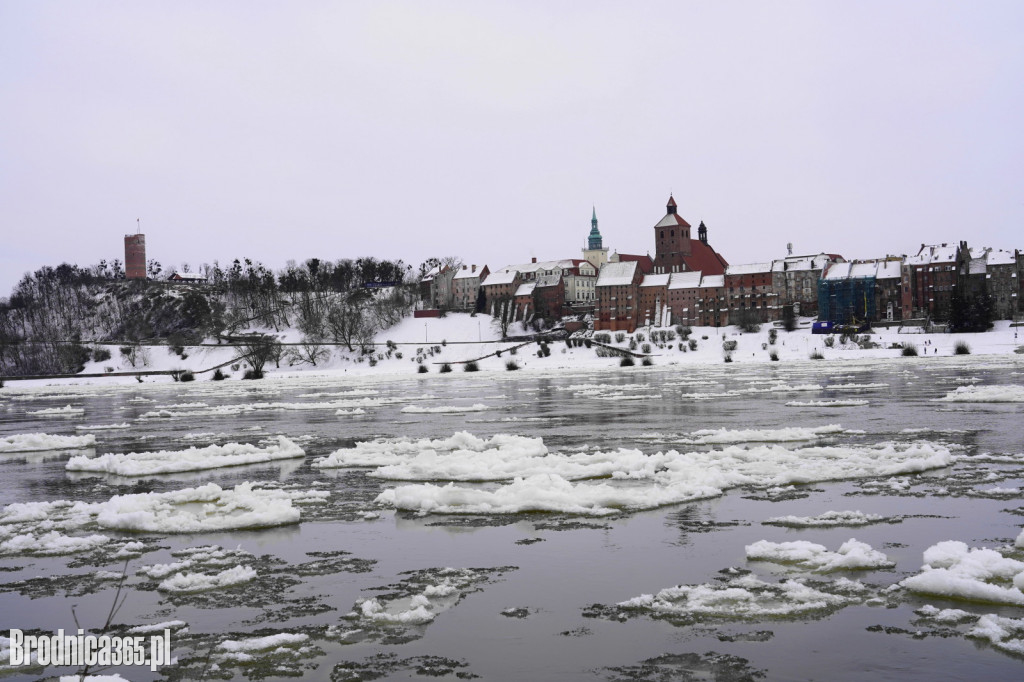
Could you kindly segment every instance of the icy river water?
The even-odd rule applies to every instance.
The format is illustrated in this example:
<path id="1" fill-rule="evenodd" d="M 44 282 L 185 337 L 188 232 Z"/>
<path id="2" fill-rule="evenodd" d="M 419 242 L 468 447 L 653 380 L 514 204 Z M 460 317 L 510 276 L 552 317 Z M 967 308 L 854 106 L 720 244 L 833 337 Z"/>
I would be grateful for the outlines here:
<path id="1" fill-rule="evenodd" d="M 126 679 L 258 679 L 709 680 L 1012 680 L 1024 674 L 1024 357 L 994 356 L 859 362 L 635 368 L 585 372 L 423 375 L 399 380 L 301 376 L 239 382 L 0 388 L 0 635 L 12 627 L 43 634 L 75 629 L 72 606 L 83 628 L 101 628 L 126 565 L 125 601 L 108 632 L 169 623 L 176 666 L 112 668 Z M 205 465 L 233 455 L 273 461 L 167 473 L 158 468 L 189 460 Z M 73 673 L 74 668 L 2 668 L 0 677 L 37 679 Z M 25 435 L 95 436 L 95 444 L 68 450 Z M 157 456 L 97 459 L 108 453 L 161 453 Z"/>

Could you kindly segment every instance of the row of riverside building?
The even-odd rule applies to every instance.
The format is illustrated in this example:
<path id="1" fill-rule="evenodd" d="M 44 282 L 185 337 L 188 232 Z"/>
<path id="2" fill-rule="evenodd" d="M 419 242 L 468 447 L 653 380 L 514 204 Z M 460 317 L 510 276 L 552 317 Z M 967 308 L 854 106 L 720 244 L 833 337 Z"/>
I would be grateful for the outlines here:
<path id="1" fill-rule="evenodd" d="M 632 332 L 638 327 L 671 325 L 714 326 L 781 320 L 787 310 L 796 316 L 810 316 L 840 324 L 947 319 L 956 290 L 989 296 L 997 319 L 1013 319 L 1024 313 L 1024 252 L 978 247 L 922 244 L 916 255 L 849 261 L 837 254 L 791 255 L 762 263 L 731 265 L 709 244 L 706 224 L 699 223 L 696 239 L 691 237 L 691 226 L 677 212 L 677 203 L 670 195 L 664 217 L 654 225 L 655 256 L 611 253 L 603 245 L 595 209 L 582 258 L 528 262 L 490 271 L 487 266 L 434 267 L 420 282 L 421 304 L 427 308 L 485 312 L 505 320 L 556 319 L 570 315 L 592 314 L 595 329 Z"/>

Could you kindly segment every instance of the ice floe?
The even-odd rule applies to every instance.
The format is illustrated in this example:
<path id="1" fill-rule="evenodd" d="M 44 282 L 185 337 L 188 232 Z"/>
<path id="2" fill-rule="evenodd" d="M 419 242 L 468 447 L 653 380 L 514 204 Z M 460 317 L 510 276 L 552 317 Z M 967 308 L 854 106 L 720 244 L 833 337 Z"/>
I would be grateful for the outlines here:
<path id="1" fill-rule="evenodd" d="M 773 517 L 761 522 L 763 524 L 798 528 L 810 527 L 862 526 L 885 521 L 886 517 L 874 514 L 869 514 L 858 511 L 829 511 L 819 515 L 810 517 L 789 516 Z"/>
<path id="2" fill-rule="evenodd" d="M 257 577 L 256 569 L 246 566 L 236 566 L 214 574 L 190 573 L 179 573 L 161 582 L 157 589 L 164 592 L 181 593 L 199 592 L 233 586 L 251 581 Z"/>
<path id="3" fill-rule="evenodd" d="M 792 564 L 818 572 L 888 568 L 896 565 L 883 553 L 875 550 L 865 543 L 850 539 L 834 552 L 828 551 L 825 546 L 806 541 L 795 541 L 778 543 L 762 540 L 745 547 L 748 560 L 765 561 L 784 564 Z"/>
<path id="4" fill-rule="evenodd" d="M 64 467 L 69 471 L 92 472 L 134 477 L 218 468 L 304 457 L 305 451 L 285 436 L 278 436 L 276 443 L 265 448 L 249 444 L 230 443 L 223 445 L 212 445 L 201 448 L 192 447 L 185 450 L 135 453 L 110 453 L 95 457 L 76 456 L 70 459 Z"/>
<path id="5" fill-rule="evenodd" d="M 697 444 L 723 444 L 753 442 L 788 442 L 814 440 L 822 436 L 844 433 L 843 426 L 836 424 L 807 428 L 799 427 L 789 427 L 778 429 L 759 429 L 737 430 L 723 429 L 694 431 L 686 442 Z"/>
<path id="6" fill-rule="evenodd" d="M 785 403 L 785 406 L 794 407 L 851 407 L 868 405 L 870 401 L 864 400 L 850 399 L 852 400 L 836 400 L 814 401 L 790 401 Z"/>
<path id="7" fill-rule="evenodd" d="M 935 544 L 924 552 L 924 565 L 920 573 L 903 580 L 900 585 L 913 592 L 963 600 L 1017 605 L 1024 606 L 1024 562 L 1008 558 L 996 550 L 985 548 L 971 548 L 963 542 L 949 540 Z"/>
<path id="8" fill-rule="evenodd" d="M 966 636 L 989 641 L 992 646 L 1002 651 L 1018 655 L 1024 655 L 1024 619 L 1015 619 L 991 614 L 987 614 L 980 617 L 974 627 L 968 632 Z"/>
<path id="9" fill-rule="evenodd" d="M 99 425 L 77 425 L 75 428 L 80 431 L 120 430 L 129 429 L 131 425 L 127 422 L 120 423 Z"/>
<path id="10" fill-rule="evenodd" d="M 109 542 L 110 538 L 104 535 L 96 534 L 85 536 L 67 536 L 55 530 L 38 535 L 30 533 L 15 534 L 0 541 L 0 556 L 13 555 L 46 556 L 66 555 L 90 550 Z M 4 529 L 0 526 L 0 539 Z"/>
<path id="11" fill-rule="evenodd" d="M 406 413 L 441 414 L 450 413 L 477 412 L 486 411 L 492 409 L 488 406 L 477 402 L 476 404 L 464 406 L 437 406 L 431 407 L 409 406 L 402 408 L 401 412 Z"/>
<path id="12" fill-rule="evenodd" d="M 960 386 L 942 398 L 937 398 L 936 401 L 970 403 L 1019 403 L 1024 402 L 1024 386 L 1016 385 L 972 386 Z"/>
<path id="13" fill-rule="evenodd" d="M 52 450 L 77 449 L 92 447 L 97 443 L 94 435 L 88 434 L 81 436 L 73 436 L 51 435 L 43 433 L 31 433 L 29 434 L 17 434 L 0 438 L 0 453 L 45 451 Z"/>
<path id="14" fill-rule="evenodd" d="M 84 408 L 73 407 L 69 404 L 61 408 L 47 408 L 31 411 L 26 411 L 26 415 L 49 416 L 74 416 L 84 414 Z"/>

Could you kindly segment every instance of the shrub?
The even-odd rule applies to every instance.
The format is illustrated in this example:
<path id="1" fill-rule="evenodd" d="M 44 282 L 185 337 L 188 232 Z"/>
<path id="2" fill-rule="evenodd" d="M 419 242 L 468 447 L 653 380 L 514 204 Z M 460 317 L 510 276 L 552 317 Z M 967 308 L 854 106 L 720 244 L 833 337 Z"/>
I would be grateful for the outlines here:
<path id="1" fill-rule="evenodd" d="M 620 343 L 624 342 L 625 338 L 625 333 L 623 332 L 617 332 L 614 337 L 616 343 Z"/>
<path id="2" fill-rule="evenodd" d="M 217 368 L 212 376 L 212 380 L 217 381 L 226 380 L 226 375 L 222 372 L 220 368 Z"/>
<path id="3" fill-rule="evenodd" d="M 824 343 L 826 347 L 832 348 L 834 345 L 835 341 L 835 337 L 830 335 L 824 339 Z"/>
<path id="4" fill-rule="evenodd" d="M 605 332 L 601 332 L 593 335 L 593 341 L 606 344 L 611 343 L 611 335 Z"/>
<path id="5" fill-rule="evenodd" d="M 649 366 L 653 365 L 653 362 L 651 358 L 647 357 L 646 357 L 642 359 L 642 363 L 640 363 L 644 366 Z"/>
<path id="6" fill-rule="evenodd" d="M 519 369 L 518 364 L 514 361 L 506 361 L 506 371 L 514 371 Z"/>
<path id="7" fill-rule="evenodd" d="M 513 347 L 508 350 L 509 354 L 514 356 L 515 355 L 517 354 L 517 348 L 515 347 Z"/>
<path id="8" fill-rule="evenodd" d="M 442 373 L 448 373 L 452 371 L 451 365 L 447 363 L 443 363 L 440 368 L 439 372 Z"/>
<path id="9" fill-rule="evenodd" d="M 190 382 L 195 380 L 194 374 L 189 371 L 184 371 L 180 376 L 180 382 Z"/>
<path id="10" fill-rule="evenodd" d="M 679 343 L 678 346 L 678 350 L 684 352 L 688 351 L 687 350 L 687 346 L 683 343 Z"/>
<path id="11" fill-rule="evenodd" d="M 709 337 L 706 335 L 702 335 L 701 339 L 704 340 L 708 340 Z"/>
<path id="12" fill-rule="evenodd" d="M 964 341 L 956 341 L 954 348 L 954 354 L 959 355 L 969 355 L 971 352 L 969 345 Z"/>
<path id="13" fill-rule="evenodd" d="M 913 357 L 918 356 L 918 351 L 915 345 L 911 344 L 905 344 L 902 349 L 901 355 L 905 357 Z"/>
<path id="14" fill-rule="evenodd" d="M 369 359 L 369 363 L 370 367 L 375 367 L 377 363 L 377 359 L 371 356 Z"/>
<path id="15" fill-rule="evenodd" d="M 631 339 L 628 346 L 630 350 L 636 350 L 638 346 L 637 339 L 635 338 L 631 338 Z"/>
<path id="16" fill-rule="evenodd" d="M 476 362 L 469 362 L 464 365 L 464 372 L 475 372 L 480 370 Z"/>
<path id="17" fill-rule="evenodd" d="M 844 333 L 840 335 L 839 341 L 840 345 L 844 345 L 848 342 L 848 338 L 847 334 Z"/>
<path id="18" fill-rule="evenodd" d="M 667 330 L 663 332 L 663 341 L 668 342 L 674 341 L 676 337 L 676 333 L 671 330 Z"/>
<path id="19" fill-rule="evenodd" d="M 403 353 L 401 352 L 395 352 L 395 357 L 400 360 L 403 359 Z"/>
<path id="20" fill-rule="evenodd" d="M 641 333 L 636 333 L 635 337 L 638 342 L 642 342 L 645 341 L 645 335 Z"/>
<path id="21" fill-rule="evenodd" d="M 816 350 L 812 351 L 809 357 L 813 360 L 820 360 L 824 359 L 824 355 L 820 352 L 822 351 L 816 349 Z"/>
<path id="22" fill-rule="evenodd" d="M 111 359 L 111 353 L 109 349 L 97 347 L 92 350 L 92 359 L 97 362 L 107 361 Z"/>
<path id="23" fill-rule="evenodd" d="M 724 351 L 735 351 L 738 346 L 738 341 L 734 339 L 732 340 L 723 341 L 722 347 Z"/>
<path id="24" fill-rule="evenodd" d="M 441 343 L 442 346 L 446 346 L 447 344 L 447 343 L 446 339 L 443 339 Z"/>
<path id="25" fill-rule="evenodd" d="M 778 351 L 772 350 L 769 354 L 770 360 L 773 361 L 779 361 Z"/>
<path id="26" fill-rule="evenodd" d="M 641 345 L 641 351 L 645 354 L 649 354 L 651 351 L 651 346 L 649 343 L 645 343 Z"/>
<path id="27" fill-rule="evenodd" d="M 426 365 L 420 364 L 418 367 L 418 373 L 428 373 L 429 371 L 428 367 Z"/>
<path id="28" fill-rule="evenodd" d="M 230 366 L 232 371 L 236 372 L 240 369 L 240 365 L 237 363 L 235 363 Z"/>
<path id="29" fill-rule="evenodd" d="M 244 372 L 243 379 L 248 380 L 262 379 L 264 375 L 262 371 L 251 369 L 249 369 Z"/>
<path id="30" fill-rule="evenodd" d="M 777 340 L 777 329 L 773 328 L 769 330 L 768 338 L 770 345 L 774 345 Z"/>
<path id="31" fill-rule="evenodd" d="M 689 339 L 688 344 L 690 351 L 696 351 L 698 346 L 697 341 L 696 339 Z M 705 335 L 704 339 L 708 338 Z"/>
<path id="32" fill-rule="evenodd" d="M 621 367 L 631 367 L 635 365 L 634 361 L 632 357 L 627 356 L 621 358 L 619 365 Z"/>

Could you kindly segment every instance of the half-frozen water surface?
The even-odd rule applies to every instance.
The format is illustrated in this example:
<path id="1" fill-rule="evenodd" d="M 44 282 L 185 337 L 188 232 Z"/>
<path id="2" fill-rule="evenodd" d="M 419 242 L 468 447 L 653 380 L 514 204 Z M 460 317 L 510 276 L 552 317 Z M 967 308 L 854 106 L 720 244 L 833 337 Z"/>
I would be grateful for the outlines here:
<path id="1" fill-rule="evenodd" d="M 488 680 L 1017 679 L 1024 673 L 1024 356 L 963 358 L 594 369 L 560 373 L 430 374 L 407 378 L 305 377 L 242 381 L 0 388 L 0 609 L 5 627 L 43 635 L 77 628 L 100 629 L 119 591 L 125 600 L 107 632 L 122 635 L 170 631 L 177 663 L 160 669 L 117 667 L 102 673 L 139 681 L 163 679 L 484 679 Z M 72 675 L 74 668 L 38 666 L 0 672 L 13 681 Z"/>

